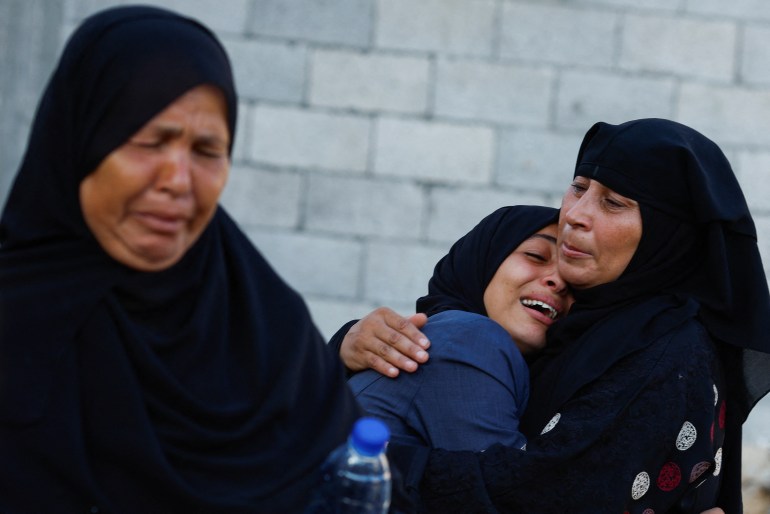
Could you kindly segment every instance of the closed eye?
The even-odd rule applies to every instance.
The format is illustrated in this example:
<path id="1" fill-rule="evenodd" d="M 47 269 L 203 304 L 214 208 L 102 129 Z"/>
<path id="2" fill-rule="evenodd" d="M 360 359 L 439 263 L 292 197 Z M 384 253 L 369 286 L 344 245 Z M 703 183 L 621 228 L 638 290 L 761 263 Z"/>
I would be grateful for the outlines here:
<path id="1" fill-rule="evenodd" d="M 537 261 L 547 262 L 548 260 L 546 257 L 540 254 L 532 252 L 525 252 L 525 255 L 534 259 L 539 260 Z"/>
<path id="2" fill-rule="evenodd" d="M 212 158 L 220 158 L 225 156 L 227 154 L 223 150 L 204 147 L 196 148 L 196 152 L 201 155 L 205 157 Z"/>
<path id="3" fill-rule="evenodd" d="M 588 188 L 580 183 L 574 182 L 570 186 L 574 194 L 578 195 L 578 196 L 585 192 Z"/>
<path id="4" fill-rule="evenodd" d="M 136 146 L 143 148 L 159 148 L 163 144 L 163 140 L 140 140 L 134 139 L 129 142 Z"/>

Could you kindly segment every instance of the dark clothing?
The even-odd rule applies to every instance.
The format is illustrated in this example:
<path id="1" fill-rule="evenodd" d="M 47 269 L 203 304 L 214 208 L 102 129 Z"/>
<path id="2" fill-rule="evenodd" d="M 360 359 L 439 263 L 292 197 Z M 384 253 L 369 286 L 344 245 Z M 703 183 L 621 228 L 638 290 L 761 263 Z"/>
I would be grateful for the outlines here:
<path id="1" fill-rule="evenodd" d="M 643 511 L 647 502 L 659 513 L 680 505 L 682 511 L 698 513 L 705 508 L 717 506 L 732 514 L 741 512 L 740 461 L 741 424 L 752 407 L 770 388 L 770 297 L 756 241 L 753 221 L 729 162 L 715 144 L 692 129 L 668 120 L 646 119 L 615 126 L 600 122 L 588 131 L 578 154 L 575 175 L 593 180 L 638 203 L 642 221 L 642 236 L 633 258 L 617 280 L 575 292 L 575 302 L 569 314 L 549 329 L 545 353 L 531 366 L 531 398 L 521 428 L 530 439 L 560 413 L 556 428 L 531 442 L 527 453 L 503 447 L 477 455 L 433 451 L 420 489 L 427 506 L 434 512 L 446 512 L 453 505 L 462 505 L 462 512 L 604 512 Z M 692 482 L 707 478 L 695 502 L 684 484 L 667 491 L 670 481 L 679 474 L 683 484 L 693 476 L 692 465 L 708 470 Z M 685 454 L 675 450 L 678 433 L 689 440 L 695 432 L 699 436 Z M 477 495 L 451 489 L 455 483 L 474 484 L 464 489 Z M 575 224 L 570 230 L 590 230 L 585 225 Z M 708 398 L 715 385 L 717 394 Z"/>
<path id="2" fill-rule="evenodd" d="M 546 422 L 530 434 L 526 452 L 499 445 L 481 453 L 433 452 L 420 489 L 426 512 L 587 513 L 615 513 L 672 512 L 680 501 L 688 506 L 683 512 L 698 512 L 714 506 L 722 474 L 720 449 L 724 438 L 726 394 L 715 347 L 698 321 L 690 320 L 634 353 L 623 358 L 596 380 L 584 386 L 577 395 L 560 405 Z"/>
<path id="3" fill-rule="evenodd" d="M 430 361 L 422 367 L 427 368 L 435 362 L 438 383 L 450 384 L 456 388 L 437 398 L 434 405 L 424 404 L 433 418 L 416 420 L 408 398 L 402 397 L 386 406 L 381 403 L 374 408 L 382 409 L 386 419 L 400 417 L 404 425 L 394 426 L 396 433 L 388 449 L 389 458 L 403 474 L 406 498 L 415 505 L 419 503 L 417 488 L 435 435 L 440 433 L 443 441 L 451 438 L 451 444 L 461 444 L 456 433 L 448 436 L 455 424 L 444 417 L 458 407 L 452 404 L 462 398 L 471 400 L 470 406 L 478 416 L 475 420 L 469 417 L 469 411 L 463 410 L 463 423 L 475 425 L 461 429 L 464 437 L 472 431 L 476 431 L 475 442 L 482 446 L 499 436 L 503 440 L 512 438 L 514 447 L 522 446 L 517 421 L 523 401 L 521 380 L 526 376 L 526 369 L 516 356 L 508 354 L 500 363 L 500 337 L 494 346 L 483 348 L 490 337 L 478 330 L 476 336 L 458 339 L 454 329 L 444 330 L 439 324 L 437 332 L 429 334 L 432 344 Z M 426 313 L 430 319 L 445 311 L 461 311 L 486 316 L 483 296 L 487 286 L 505 259 L 524 241 L 543 228 L 558 221 L 558 211 L 552 208 L 537 206 L 507 206 L 499 209 L 486 217 L 451 247 L 447 255 L 438 262 L 428 285 L 428 294 L 417 301 L 417 311 Z M 392 379 L 381 378 L 374 384 L 385 389 L 393 387 L 401 393 L 407 393 L 434 379 L 420 370 L 413 376 L 402 373 L 397 381 L 404 380 L 405 388 L 394 384 Z M 329 344 L 338 355 L 344 337 L 357 320 L 345 324 L 331 339 Z M 445 358 L 443 338 L 450 342 L 449 351 L 462 357 L 461 364 Z M 363 386 L 358 380 L 367 382 L 377 375 L 372 371 L 365 371 L 362 379 L 353 377 L 353 385 L 357 390 Z M 458 367 L 466 373 L 464 380 L 450 381 Z M 376 402 L 385 402 L 390 394 L 378 390 Z M 481 405 L 487 394 L 496 394 L 491 404 Z M 489 320 L 493 332 L 500 334 L 501 327 Z M 499 428 L 501 420 L 508 420 L 512 426 Z M 515 393 L 502 383 L 515 384 Z M 492 433 L 483 434 L 484 427 L 492 427 Z M 476 350 L 484 353 L 473 358 Z M 425 330 L 432 330 L 430 320 Z M 487 407 L 494 408 L 497 412 L 487 411 Z M 409 434 L 413 436 L 401 438 L 401 434 Z M 424 445 L 415 444 L 421 438 Z"/>
<path id="4" fill-rule="evenodd" d="M 459 310 L 483 315 L 487 314 L 484 302 L 484 292 L 500 266 L 513 251 L 525 240 L 543 228 L 558 221 L 558 210 L 549 207 L 523 205 L 501 207 L 483 219 L 469 232 L 453 244 L 449 251 L 436 265 L 432 276 L 428 284 L 428 294 L 418 299 L 416 303 L 416 312 L 431 316 L 436 313 L 446 310 Z"/>
<path id="5" fill-rule="evenodd" d="M 725 155 L 715 143 L 691 128 L 669 120 L 643 119 L 616 125 L 598 123 L 588 131 L 580 148 L 575 175 L 594 179 L 623 195 L 639 202 L 643 221 L 643 236 L 638 250 L 620 280 L 585 292 L 586 296 L 575 305 L 609 305 L 609 310 L 620 299 L 666 291 L 696 299 L 700 306 L 699 318 L 714 338 L 726 344 L 726 349 L 735 354 L 736 373 L 730 378 L 732 413 L 742 422 L 756 403 L 770 388 L 770 295 L 762 261 L 758 250 L 755 225 L 738 182 Z"/>
<path id="6" fill-rule="evenodd" d="M 301 298 L 280 279 L 223 210 L 219 209 L 202 235 L 177 264 L 159 272 L 141 272 L 121 265 L 106 254 L 88 230 L 79 207 L 78 184 L 144 124 L 191 88 L 208 83 L 220 89 L 226 100 L 231 141 L 234 137 L 237 104 L 229 64 L 223 48 L 209 31 L 196 22 L 157 8 L 130 7 L 107 10 L 88 19 L 71 37 L 41 102 L 25 156 L 0 222 L 0 490 L 0 513 L 86 512 L 125 513 L 148 512 L 254 513 L 301 512 L 318 477 L 318 466 L 332 449 L 344 441 L 359 411 L 343 379 L 342 366 L 324 344 Z"/>
<path id="7" fill-rule="evenodd" d="M 698 305 L 697 317 L 716 342 L 723 367 L 727 371 L 727 427 L 723 459 L 726 472 L 718 505 L 728 512 L 739 512 L 741 501 L 741 425 L 757 401 L 770 390 L 770 295 L 757 243 L 755 226 L 739 184 L 725 155 L 715 143 L 693 129 L 672 121 L 660 119 L 641 119 L 617 125 L 597 123 L 587 133 L 579 150 L 575 175 L 593 179 L 639 203 L 643 225 L 642 239 L 632 260 L 618 281 L 577 293 L 575 307 L 561 327 L 555 326 L 548 340 L 558 346 L 560 342 L 574 339 L 571 333 L 604 318 L 620 304 L 650 295 L 668 293 L 682 299 L 693 299 Z M 662 305 L 646 312 L 634 322 L 643 327 L 643 319 L 654 319 L 666 307 Z M 607 341 L 602 346 L 590 345 L 595 355 L 602 355 L 611 342 Z M 563 395 L 570 394 L 562 381 L 558 387 Z M 647 334 L 640 334 L 639 341 L 646 338 Z"/>
<path id="8" fill-rule="evenodd" d="M 416 312 L 430 316 L 446 310 L 456 310 L 486 315 L 486 310 L 483 299 L 484 292 L 500 266 L 511 253 L 525 240 L 543 228 L 558 221 L 558 210 L 550 207 L 523 205 L 502 207 L 482 219 L 474 228 L 453 244 L 449 251 L 436 265 L 428 286 L 428 294 L 416 300 Z M 358 320 L 351 320 L 340 328 L 329 340 L 329 344 L 338 354 L 345 335 Z"/>
<path id="9" fill-rule="evenodd" d="M 373 370 L 367 370 L 353 376 L 348 382 L 362 407 L 371 415 L 385 421 L 391 430 L 391 443 L 421 445 L 452 450 L 483 450 L 497 442 L 520 448 L 527 442 L 518 429 L 519 419 L 526 406 L 529 390 L 529 373 L 523 358 L 508 333 L 493 320 L 477 314 L 453 310 L 442 312 L 430 317 L 422 331 L 432 342 L 430 360 L 413 373 L 403 373 L 395 379 L 384 376 Z"/>

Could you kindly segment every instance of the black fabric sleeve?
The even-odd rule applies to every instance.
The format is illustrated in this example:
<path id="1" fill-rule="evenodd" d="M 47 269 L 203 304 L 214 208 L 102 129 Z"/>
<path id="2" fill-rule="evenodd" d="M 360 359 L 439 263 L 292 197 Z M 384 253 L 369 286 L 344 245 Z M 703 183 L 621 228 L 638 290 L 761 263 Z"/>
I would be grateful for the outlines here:
<path id="1" fill-rule="evenodd" d="M 337 355 L 339 357 L 340 352 L 342 343 L 345 337 L 352 326 L 359 321 L 357 318 L 346 323 L 329 339 L 328 344 Z M 347 378 L 350 378 L 355 372 L 349 369 L 345 365 L 345 373 Z"/>
<path id="2" fill-rule="evenodd" d="M 698 513 L 714 505 L 720 481 L 721 433 L 724 391 L 712 344 L 697 325 L 677 332 L 622 361 L 564 405 L 540 435 L 533 435 L 525 452 L 498 444 L 482 453 L 432 451 L 420 487 L 421 501 L 426 512 L 487 512 L 544 513 L 649 512 L 673 512 L 693 488 L 704 487 L 696 503 L 679 512 Z M 641 380 L 644 385 L 629 403 L 618 406 L 618 400 L 626 388 L 637 387 Z"/>
<path id="3" fill-rule="evenodd" d="M 424 471 L 430 452 L 428 447 L 410 445 L 391 442 L 388 446 L 387 453 L 392 473 L 392 500 L 390 514 L 416 514 L 419 510 L 419 495 L 418 491 L 419 483 Z"/>

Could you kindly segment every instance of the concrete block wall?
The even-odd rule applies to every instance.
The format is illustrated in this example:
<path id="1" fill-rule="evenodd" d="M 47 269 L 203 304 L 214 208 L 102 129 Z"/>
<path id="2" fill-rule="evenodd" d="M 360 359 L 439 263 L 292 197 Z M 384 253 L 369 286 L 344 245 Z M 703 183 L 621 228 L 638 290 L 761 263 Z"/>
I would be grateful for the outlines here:
<path id="1" fill-rule="evenodd" d="M 770 9 L 757 1 L 723 3 L 698 0 L 419 0 L 153 0 L 158 4 L 198 17 L 219 33 L 232 58 L 242 104 L 232 180 L 222 202 L 287 281 L 304 295 L 319 326 L 327 337 L 342 323 L 384 303 L 411 313 L 414 299 L 423 294 L 433 265 L 455 240 L 495 207 L 512 203 L 557 204 L 569 178 L 581 136 L 597 120 L 617 122 L 650 115 L 671 118 L 695 126 L 723 146 L 734 164 L 763 235 L 762 250 L 770 261 L 770 190 L 766 188 L 770 153 Z M 92 11 L 118 3 L 112 0 L 67 0 L 63 33 Z"/>
<path id="2" fill-rule="evenodd" d="M 305 297 L 317 323 L 327 337 L 343 323 L 383 304 L 412 313 L 415 299 L 424 293 L 433 266 L 455 240 L 495 207 L 519 203 L 557 205 L 570 179 L 581 135 L 596 121 L 620 122 L 639 117 L 667 117 L 691 125 L 719 143 L 730 157 L 756 219 L 765 263 L 770 267 L 770 2 L 757 0 L 389 0 L 143 0 L 195 16 L 218 32 L 233 59 L 241 106 L 233 170 L 223 203 L 282 276 Z M 53 50 L 33 56 L 50 69 L 67 33 L 87 14 L 125 0 L 61 0 L 55 9 L 39 10 L 46 0 L 0 0 L 0 14 L 6 16 L 28 4 L 48 15 L 47 26 L 61 36 Z M 27 94 L 2 72 L 2 109 Z M 14 167 L 3 166 L 0 184 L 7 183 Z M 26 81 L 41 89 L 39 72 Z M 21 156 L 18 141 L 5 155 Z M 3 67 L 13 52 L 3 51 Z"/>

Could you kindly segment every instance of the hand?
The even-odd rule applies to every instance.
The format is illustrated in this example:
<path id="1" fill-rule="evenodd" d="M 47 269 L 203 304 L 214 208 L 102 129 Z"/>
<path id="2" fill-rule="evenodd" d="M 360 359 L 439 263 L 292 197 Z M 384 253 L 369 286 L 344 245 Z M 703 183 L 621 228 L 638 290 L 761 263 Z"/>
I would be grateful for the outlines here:
<path id="1" fill-rule="evenodd" d="M 723 510 L 720 508 L 713 508 L 711 509 L 710 509 L 701 513 L 702 514 L 725 514 Z"/>
<path id="2" fill-rule="evenodd" d="M 431 344 L 419 329 L 425 325 L 428 317 L 424 314 L 414 314 L 406 319 L 387 307 L 379 307 L 353 325 L 343 339 L 340 349 L 340 356 L 349 370 L 358 371 L 371 368 L 389 377 L 396 377 L 399 373 L 399 369 L 409 372 L 415 371 L 420 363 L 424 363 L 429 359 L 426 350 Z"/>

